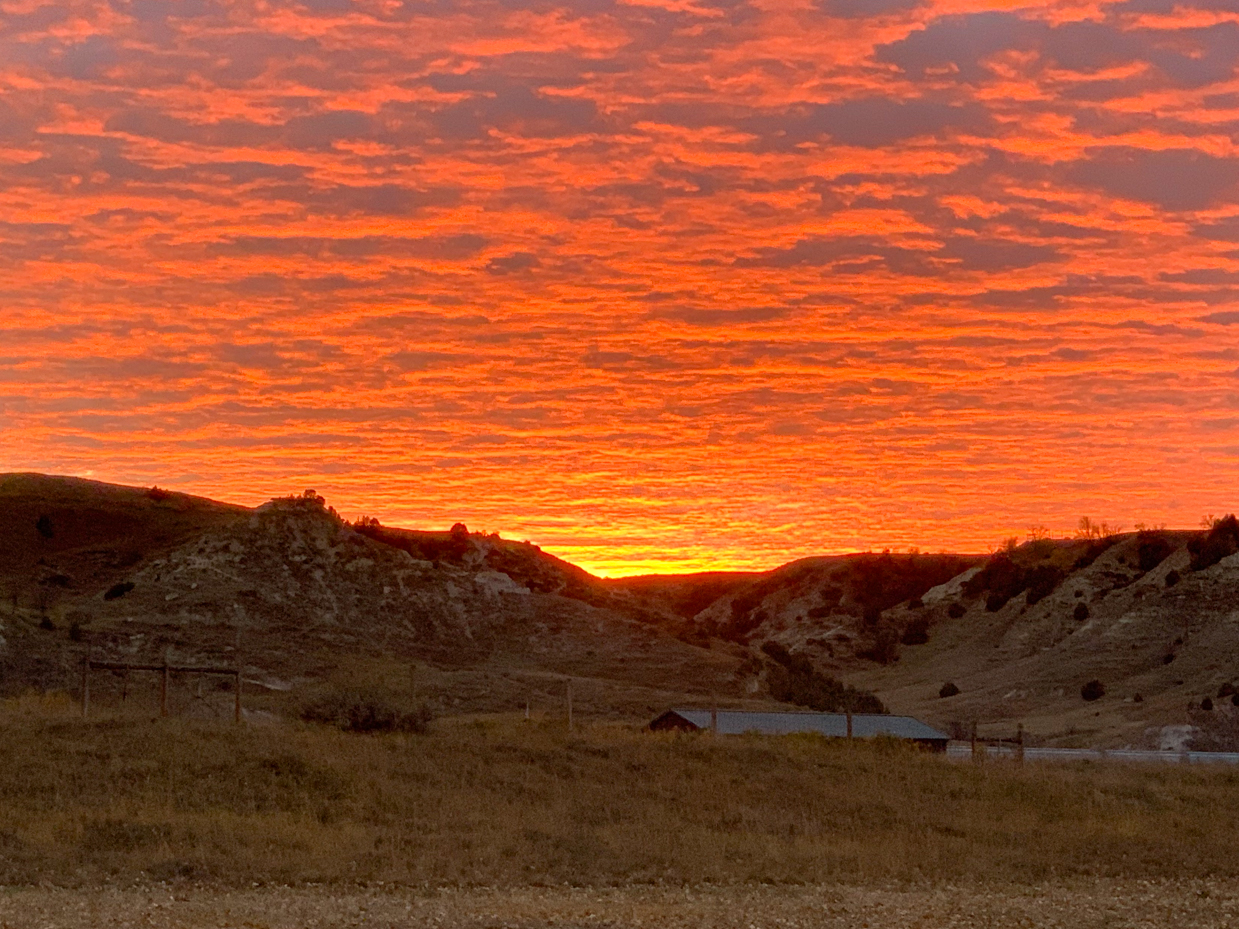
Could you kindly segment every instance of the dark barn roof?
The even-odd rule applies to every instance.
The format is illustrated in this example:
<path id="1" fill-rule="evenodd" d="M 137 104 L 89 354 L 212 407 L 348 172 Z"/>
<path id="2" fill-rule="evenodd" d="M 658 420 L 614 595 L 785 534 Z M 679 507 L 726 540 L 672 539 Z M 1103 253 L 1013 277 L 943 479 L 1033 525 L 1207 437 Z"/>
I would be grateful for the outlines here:
<path id="1" fill-rule="evenodd" d="M 847 715 L 841 714 L 798 712 L 750 712 L 719 710 L 717 714 L 717 733 L 727 735 L 755 732 L 761 734 L 815 733 L 828 737 L 845 738 L 847 734 Z M 870 738 L 881 735 L 946 746 L 948 736 L 911 717 L 855 713 L 852 717 L 852 730 L 854 738 Z M 664 713 L 650 724 L 650 729 L 710 730 L 712 723 L 711 710 L 677 708 Z"/>

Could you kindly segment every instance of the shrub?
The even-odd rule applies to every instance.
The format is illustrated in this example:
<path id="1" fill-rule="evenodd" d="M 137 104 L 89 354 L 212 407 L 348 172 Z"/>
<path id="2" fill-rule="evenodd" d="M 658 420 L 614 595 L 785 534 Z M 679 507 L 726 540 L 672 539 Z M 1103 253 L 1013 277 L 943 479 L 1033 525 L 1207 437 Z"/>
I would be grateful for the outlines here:
<path id="1" fill-rule="evenodd" d="M 1073 613 L 1073 618 L 1078 622 L 1082 622 L 1088 619 L 1091 614 L 1087 605 L 1083 603 L 1078 603 L 1075 607 Z"/>
<path id="2" fill-rule="evenodd" d="M 1232 695 L 1231 700 L 1233 706 L 1239 707 L 1239 692 L 1235 693 L 1237 694 Z"/>
<path id="3" fill-rule="evenodd" d="M 1180 581 L 1181 577 L 1180 573 L 1176 570 L 1172 568 L 1165 577 L 1165 586 L 1168 588 L 1175 586 Z"/>
<path id="4" fill-rule="evenodd" d="M 926 616 L 918 616 L 911 621 L 905 629 L 900 641 L 905 645 L 919 645 L 928 643 L 928 634 L 929 622 Z"/>
<path id="5" fill-rule="evenodd" d="M 1024 576 L 1029 586 L 1026 598 L 1027 605 L 1033 605 L 1052 593 L 1065 578 L 1065 574 L 1059 567 L 1052 565 L 1041 565 L 1034 568 Z"/>
<path id="6" fill-rule="evenodd" d="M 153 486 L 146 491 L 147 498 L 157 503 L 165 501 L 169 499 L 173 496 L 172 492 L 157 486 Z"/>
<path id="7" fill-rule="evenodd" d="M 1173 651 L 1167 653 L 1163 658 L 1163 664 L 1168 665 L 1174 661 L 1176 656 Z"/>
<path id="8" fill-rule="evenodd" d="M 901 636 L 899 630 L 892 625 L 884 622 L 879 625 L 873 630 L 870 647 L 859 653 L 861 657 L 867 658 L 883 665 L 890 664 L 898 660 L 899 656 L 899 648 Z"/>
<path id="9" fill-rule="evenodd" d="M 985 608 L 987 612 L 996 612 L 1002 609 L 1011 598 L 1000 592 L 993 592 L 987 598 L 985 604 Z"/>
<path id="10" fill-rule="evenodd" d="M 1142 703 L 1144 699 L 1141 693 L 1137 692 L 1133 697 L 1133 702 L 1138 703 Z"/>
<path id="11" fill-rule="evenodd" d="M 388 694 L 366 690 L 338 690 L 322 694 L 302 705 L 300 716 L 303 721 L 331 725 L 348 732 L 363 733 L 387 732 L 426 733 L 433 717 L 428 707 L 423 704 L 409 710 L 400 705 Z"/>
<path id="12" fill-rule="evenodd" d="M 1210 712 L 1213 710 L 1214 706 L 1212 699 L 1207 696 L 1201 701 L 1201 708 L 1203 711 Z"/>
<path id="13" fill-rule="evenodd" d="M 808 658 L 801 654 L 792 654 L 778 642 L 765 642 L 761 650 L 775 661 L 776 665 L 769 669 L 767 683 L 771 696 L 777 700 L 802 706 L 822 712 L 838 712 L 850 709 L 858 713 L 887 713 L 886 708 L 874 694 L 845 685 L 835 678 L 816 670 Z"/>
<path id="14" fill-rule="evenodd" d="M 1217 696 L 1221 698 L 1234 695 L 1236 691 L 1232 682 L 1226 682 L 1221 685 L 1218 691 Z"/>
<path id="15" fill-rule="evenodd" d="M 1138 535 L 1138 567 L 1143 572 L 1151 571 L 1159 565 L 1173 550 L 1173 546 L 1164 535 L 1155 531 L 1140 531 Z"/>
<path id="16" fill-rule="evenodd" d="M 45 514 L 38 517 L 36 524 L 36 529 L 40 536 L 49 540 L 53 538 L 55 534 L 53 526 L 50 517 Z"/>
<path id="17" fill-rule="evenodd" d="M 41 619 L 38 625 L 38 628 L 45 631 L 54 631 L 56 627 L 52 621 L 48 616 L 44 615 Z"/>
<path id="18" fill-rule="evenodd" d="M 1224 558 L 1239 551 L 1239 520 L 1232 514 L 1215 522 L 1210 530 L 1194 538 L 1188 543 L 1191 570 L 1198 571 L 1206 569 L 1216 564 Z"/>
<path id="19" fill-rule="evenodd" d="M 104 600 L 109 601 L 121 598 L 134 589 L 134 584 L 131 582 L 122 582 L 114 585 L 104 593 Z"/>
<path id="20" fill-rule="evenodd" d="M 947 612 L 949 617 L 953 619 L 957 619 L 963 616 L 966 612 L 966 608 L 961 602 L 952 602 L 948 608 Z"/>
<path id="21" fill-rule="evenodd" d="M 945 682 L 939 690 L 939 697 L 945 699 L 959 694 L 960 690 L 957 685 L 952 682 Z"/>
<path id="22" fill-rule="evenodd" d="M 1105 695 L 1105 686 L 1098 680 L 1094 679 L 1086 683 L 1081 689 L 1081 695 L 1084 700 L 1090 702 L 1099 699 Z"/>

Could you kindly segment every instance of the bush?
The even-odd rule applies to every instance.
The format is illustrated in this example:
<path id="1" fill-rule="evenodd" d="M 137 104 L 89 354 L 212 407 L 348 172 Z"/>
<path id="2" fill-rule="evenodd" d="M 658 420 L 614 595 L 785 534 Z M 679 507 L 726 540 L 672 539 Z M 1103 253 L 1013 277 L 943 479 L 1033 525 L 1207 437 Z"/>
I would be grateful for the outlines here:
<path id="1" fill-rule="evenodd" d="M 1082 622 L 1088 619 L 1091 614 L 1087 605 L 1083 603 L 1078 603 L 1075 607 L 1073 613 L 1073 618 L 1078 622 Z"/>
<path id="2" fill-rule="evenodd" d="M 1167 653 L 1163 658 L 1163 664 L 1168 665 L 1174 661 L 1176 656 L 1173 651 Z"/>
<path id="3" fill-rule="evenodd" d="M 1140 531 L 1138 535 L 1138 567 L 1143 572 L 1151 571 L 1164 561 L 1173 550 L 1173 545 L 1164 535 L 1155 531 Z"/>
<path id="4" fill-rule="evenodd" d="M 1029 586 L 1026 596 L 1027 605 L 1033 605 L 1051 594 L 1065 578 L 1065 572 L 1053 565 L 1040 565 L 1026 573 L 1025 578 Z"/>
<path id="5" fill-rule="evenodd" d="M 957 619 L 963 616 L 966 612 L 966 608 L 961 602 L 952 602 L 948 608 L 947 612 L 949 617 L 953 619 Z"/>
<path id="6" fill-rule="evenodd" d="M 1175 586 L 1180 581 L 1181 577 L 1180 573 L 1176 570 L 1172 568 L 1165 577 L 1165 586 L 1168 588 Z"/>
<path id="7" fill-rule="evenodd" d="M 1081 690 L 1081 695 L 1084 700 L 1090 702 L 1099 699 L 1105 695 L 1105 686 L 1098 680 L 1094 679 L 1086 683 Z"/>
<path id="8" fill-rule="evenodd" d="M 46 515 L 40 515 L 36 522 L 36 529 L 40 536 L 49 540 L 53 538 L 55 534 L 50 517 Z"/>
<path id="9" fill-rule="evenodd" d="M 104 600 L 109 601 L 121 598 L 134 589 L 135 585 L 131 582 L 124 582 L 115 584 L 104 593 Z"/>
<path id="10" fill-rule="evenodd" d="M 1232 514 L 1215 522 L 1209 531 L 1194 538 L 1188 543 L 1191 570 L 1198 571 L 1206 569 L 1216 564 L 1224 558 L 1239 551 L 1239 520 Z"/>
<path id="11" fill-rule="evenodd" d="M 960 690 L 957 685 L 952 682 L 948 682 L 943 684 L 939 691 L 939 697 L 945 699 L 959 694 Z"/>
<path id="12" fill-rule="evenodd" d="M 302 705 L 300 716 L 303 721 L 331 725 L 344 731 L 357 733 L 398 732 L 422 734 L 427 732 L 433 717 L 428 707 L 422 704 L 409 711 L 401 706 L 389 695 L 373 691 L 359 690 L 339 690 L 323 694 Z"/>
<path id="13" fill-rule="evenodd" d="M 777 663 L 768 670 L 767 683 L 771 696 L 777 700 L 802 706 L 822 712 L 838 712 L 850 709 L 857 713 L 886 713 L 887 709 L 874 694 L 845 685 L 835 678 L 816 670 L 808 658 L 801 654 L 792 654 L 779 642 L 765 642 L 761 648 L 764 653 Z"/>
<path id="14" fill-rule="evenodd" d="M 918 616 L 911 621 L 905 629 L 900 640 L 902 644 L 911 646 L 925 644 L 930 640 L 928 636 L 929 622 L 926 616 Z"/>
<path id="15" fill-rule="evenodd" d="M 1201 702 L 1201 708 L 1203 711 L 1210 712 L 1213 710 L 1214 706 L 1212 699 L 1206 696 Z"/>
<path id="16" fill-rule="evenodd" d="M 1236 692 L 1234 685 L 1230 682 L 1226 682 L 1221 685 L 1218 691 L 1217 696 L 1221 698 L 1234 695 Z"/>

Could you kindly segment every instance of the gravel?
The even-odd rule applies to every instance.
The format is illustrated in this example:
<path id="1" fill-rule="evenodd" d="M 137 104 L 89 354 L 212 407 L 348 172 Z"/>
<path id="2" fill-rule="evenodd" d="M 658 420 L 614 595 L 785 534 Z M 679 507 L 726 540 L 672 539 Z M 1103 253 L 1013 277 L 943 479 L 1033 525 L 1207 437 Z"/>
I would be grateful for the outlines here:
<path id="1" fill-rule="evenodd" d="M 441 927 L 447 929 L 542 929 L 546 927 L 645 927 L 747 929 L 812 927 L 1005 929 L 1009 927 L 1107 929 L 1227 927 L 1239 924 L 1239 881 L 1162 882 L 1097 880 L 1037 885 L 945 885 L 881 888 L 833 886 L 664 888 L 660 887 L 433 890 L 397 889 L 257 888 L 245 891 L 159 885 L 136 888 L 70 889 L 0 888 L 0 927 L 7 929 L 64 929 L 116 927 L 315 929 L 322 927 Z"/>

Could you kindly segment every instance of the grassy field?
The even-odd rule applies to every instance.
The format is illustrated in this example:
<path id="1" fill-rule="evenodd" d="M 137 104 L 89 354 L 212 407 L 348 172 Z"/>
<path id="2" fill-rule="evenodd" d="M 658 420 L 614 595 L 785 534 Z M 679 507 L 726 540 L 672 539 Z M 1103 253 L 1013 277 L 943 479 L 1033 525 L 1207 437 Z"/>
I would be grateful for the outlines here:
<path id="1" fill-rule="evenodd" d="M 254 882 L 496 887 L 742 884 L 790 884 L 1111 879 L 1225 880 L 1239 876 L 1239 770 L 1169 766 L 965 764 L 888 745 L 833 743 L 802 737 L 718 739 L 650 734 L 619 726 L 596 726 L 568 735 L 561 720 L 439 719 L 427 735 L 357 735 L 295 723 L 242 726 L 184 719 L 110 718 L 81 722 L 66 698 L 28 698 L 0 705 L 0 883 L 96 886 L 107 881 L 200 880 L 221 887 L 248 887 Z"/>

